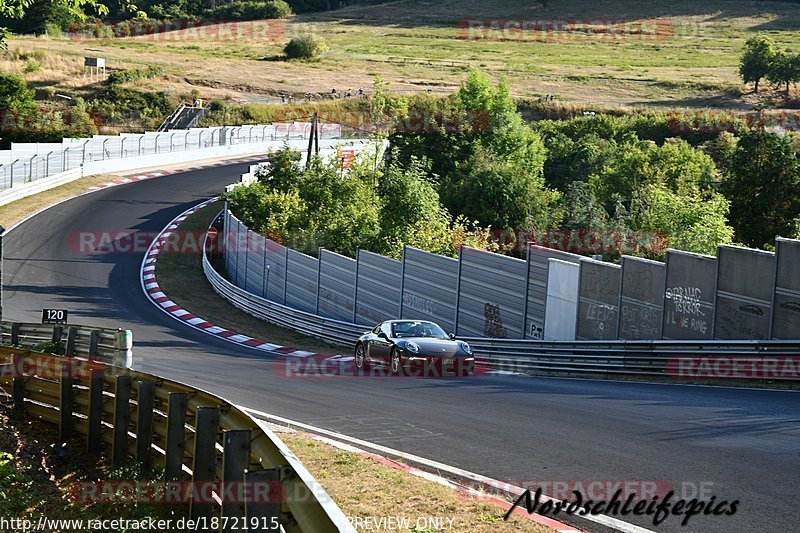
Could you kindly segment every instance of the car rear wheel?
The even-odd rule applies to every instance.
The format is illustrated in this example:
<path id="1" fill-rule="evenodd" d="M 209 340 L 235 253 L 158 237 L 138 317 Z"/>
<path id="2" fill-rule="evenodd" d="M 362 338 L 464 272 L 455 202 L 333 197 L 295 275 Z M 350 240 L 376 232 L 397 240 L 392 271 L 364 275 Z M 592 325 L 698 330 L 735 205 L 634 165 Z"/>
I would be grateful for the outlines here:
<path id="1" fill-rule="evenodd" d="M 400 369 L 400 355 L 397 350 L 393 348 L 390 355 L 390 367 L 391 373 L 395 375 L 399 373 Z"/>
<path id="2" fill-rule="evenodd" d="M 364 345 L 359 343 L 356 347 L 354 358 L 355 362 L 355 367 L 360 370 L 364 369 L 366 362 L 364 349 Z"/>

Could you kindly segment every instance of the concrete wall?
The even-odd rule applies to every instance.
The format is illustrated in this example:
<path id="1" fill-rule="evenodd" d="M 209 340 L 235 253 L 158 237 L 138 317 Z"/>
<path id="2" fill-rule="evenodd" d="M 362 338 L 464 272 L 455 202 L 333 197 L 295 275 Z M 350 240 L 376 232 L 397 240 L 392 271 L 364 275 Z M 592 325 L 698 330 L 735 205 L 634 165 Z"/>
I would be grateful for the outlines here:
<path id="1" fill-rule="evenodd" d="M 775 275 L 775 254 L 751 249 L 728 246 L 719 246 L 718 254 L 717 292 L 714 337 L 720 340 L 732 340 L 741 339 L 764 340 L 770 337 L 772 303 Z"/>
<path id="2" fill-rule="evenodd" d="M 400 316 L 400 309 L 402 274 L 402 265 L 399 261 L 364 250 L 358 250 L 357 259 L 357 306 L 355 316 L 355 323 L 374 324 Z"/>
<path id="3" fill-rule="evenodd" d="M 548 270 L 550 258 L 580 264 L 581 256 L 562 251 L 531 244 L 527 248 L 528 273 L 526 314 L 524 338 L 537 339 L 543 339 L 546 309 Z"/>
<path id="4" fill-rule="evenodd" d="M 526 261 L 462 246 L 460 259 L 458 309 L 456 331 L 459 335 L 504 338 L 521 338 L 523 331 L 526 277 Z"/>
<path id="5" fill-rule="evenodd" d="M 578 310 L 576 339 L 581 340 L 615 340 L 617 335 L 619 319 L 619 308 L 621 281 L 621 270 L 620 266 L 584 258 L 580 265 L 579 306 Z"/>
<path id="6" fill-rule="evenodd" d="M 401 318 L 433 320 L 448 332 L 455 332 L 455 317 L 458 264 L 458 260 L 434 254 L 406 246 L 403 258 L 403 282 Z"/>
<path id="7" fill-rule="evenodd" d="M 715 257 L 668 249 L 666 259 L 666 283 L 663 320 L 663 338 L 670 340 L 713 340 L 716 291 L 717 261 Z"/>
<path id="8" fill-rule="evenodd" d="M 622 256 L 622 281 L 618 338 L 624 340 L 661 340 L 662 332 L 664 297 L 666 274 L 665 264 L 659 262 L 628 256 Z"/>
<path id="9" fill-rule="evenodd" d="M 800 338 L 800 240 L 778 239 L 776 243 L 777 267 L 772 326 L 772 338 L 776 339 L 793 340 Z"/>
<path id="10" fill-rule="evenodd" d="M 544 328 L 544 340 L 551 341 L 575 341 L 579 298 L 578 292 L 580 277 L 580 268 L 579 264 L 557 259 L 549 259 L 547 286 L 547 298 L 546 303 L 547 309 Z"/>
<path id="11" fill-rule="evenodd" d="M 356 273 L 355 260 L 321 248 L 319 252 L 319 290 L 317 314 L 323 316 L 345 321 L 352 321 L 354 309 L 354 302 Z"/>
<path id="12" fill-rule="evenodd" d="M 307 312 L 316 313 L 318 271 L 319 263 L 317 259 L 290 249 L 287 256 L 286 297 L 286 305 Z"/>

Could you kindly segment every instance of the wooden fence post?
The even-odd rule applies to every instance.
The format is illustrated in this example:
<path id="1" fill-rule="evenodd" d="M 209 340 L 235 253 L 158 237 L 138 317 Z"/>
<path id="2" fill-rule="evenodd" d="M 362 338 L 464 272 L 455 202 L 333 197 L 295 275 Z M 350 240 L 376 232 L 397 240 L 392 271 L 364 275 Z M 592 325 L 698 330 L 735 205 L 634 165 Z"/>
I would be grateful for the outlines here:
<path id="1" fill-rule="evenodd" d="M 90 375 L 89 401 L 88 414 L 87 449 L 88 453 L 99 453 L 102 449 L 103 445 L 102 434 L 102 420 L 104 396 L 103 394 L 104 382 L 104 370 L 100 369 L 92 369 Z"/>
<path id="2" fill-rule="evenodd" d="M 13 411 L 16 413 L 21 413 L 24 411 L 25 389 L 25 383 L 26 379 L 23 374 L 24 366 L 24 355 L 16 353 L 12 355 L 12 363 L 14 368 L 13 373 L 12 395 L 13 403 Z"/>
<path id="3" fill-rule="evenodd" d="M 114 468 L 118 468 L 122 466 L 127 462 L 128 456 L 128 433 L 130 422 L 130 403 L 131 381 L 130 376 L 117 376 L 116 381 L 113 433 L 112 464 Z"/>
<path id="4" fill-rule="evenodd" d="M 167 429 L 167 433 L 165 451 L 165 480 L 170 481 L 182 478 L 182 471 L 185 441 L 185 429 L 186 413 L 188 398 L 186 393 L 169 393 Z"/>
<path id="5" fill-rule="evenodd" d="M 151 449 L 153 434 L 153 414 L 155 394 L 155 383 L 144 381 L 139 381 L 138 386 L 136 438 L 136 462 L 141 465 L 144 470 L 149 470 L 151 463 Z"/>
<path id="6" fill-rule="evenodd" d="M 73 428 L 74 391 L 73 384 L 74 364 L 70 361 L 61 365 L 60 396 L 59 428 L 60 440 L 63 442 L 72 437 Z"/>

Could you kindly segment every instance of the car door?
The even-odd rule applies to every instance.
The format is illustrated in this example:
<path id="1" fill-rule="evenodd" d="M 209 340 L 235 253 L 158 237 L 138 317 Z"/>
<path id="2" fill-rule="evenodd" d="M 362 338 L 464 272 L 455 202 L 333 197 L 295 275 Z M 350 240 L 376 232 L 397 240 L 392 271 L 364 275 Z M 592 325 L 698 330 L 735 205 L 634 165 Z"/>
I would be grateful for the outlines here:
<path id="1" fill-rule="evenodd" d="M 378 333 L 371 344 L 370 355 L 371 359 L 377 362 L 388 363 L 391 350 L 393 345 L 390 339 L 392 334 L 390 323 L 386 322 L 380 325 Z"/>

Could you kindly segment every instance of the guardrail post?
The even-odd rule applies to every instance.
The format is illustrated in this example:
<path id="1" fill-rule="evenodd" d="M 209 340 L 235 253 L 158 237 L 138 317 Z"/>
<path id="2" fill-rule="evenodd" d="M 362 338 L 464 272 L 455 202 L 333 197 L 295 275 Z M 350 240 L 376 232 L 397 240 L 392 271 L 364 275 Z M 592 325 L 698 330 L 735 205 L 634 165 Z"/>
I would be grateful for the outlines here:
<path id="1" fill-rule="evenodd" d="M 130 367 L 132 363 L 132 356 L 133 336 L 131 331 L 119 329 L 114 333 L 114 353 L 112 362 L 115 366 L 124 367 Z"/>
<path id="2" fill-rule="evenodd" d="M 87 451 L 90 453 L 99 453 L 102 449 L 102 420 L 103 406 L 104 371 L 101 369 L 92 369 L 91 372 L 89 394 L 87 445 Z"/>
<path id="3" fill-rule="evenodd" d="M 130 396 L 131 380 L 130 376 L 117 376 L 116 380 L 115 401 L 113 431 L 112 464 L 114 468 L 118 468 L 122 466 L 126 463 L 128 455 L 128 433 L 130 422 Z"/>
<path id="4" fill-rule="evenodd" d="M 98 349 L 100 334 L 100 330 L 91 330 L 90 334 L 89 357 L 91 359 L 96 358 L 98 354 Z"/>
<path id="5" fill-rule="evenodd" d="M 186 411 L 188 400 L 187 393 L 169 393 L 168 409 L 167 432 L 165 451 L 165 481 L 171 481 L 181 478 L 182 473 L 183 460 L 185 443 L 185 431 Z"/>
<path id="6" fill-rule="evenodd" d="M 193 464 L 192 471 L 193 494 L 190 509 L 190 518 L 196 521 L 202 517 L 211 518 L 213 510 L 213 501 L 205 501 L 203 496 L 199 496 L 200 501 L 195 501 L 195 496 L 207 494 L 207 491 L 199 489 L 206 483 L 213 482 L 216 478 L 216 446 L 219 427 L 219 407 L 198 407 L 197 410 L 195 426 L 196 430 L 194 442 Z M 203 531 L 200 527 L 194 531 Z"/>
<path id="7" fill-rule="evenodd" d="M 245 503 L 247 531 L 254 532 L 270 529 L 278 530 L 274 525 L 280 524 L 281 518 L 281 499 L 280 496 L 264 501 L 260 498 L 247 498 Z M 248 492 L 252 494 L 257 492 L 250 487 L 267 485 L 270 489 L 269 491 L 258 490 L 259 495 L 267 492 L 271 496 L 283 494 L 281 490 L 275 490 L 280 485 L 280 470 L 276 469 L 249 471 L 245 475 L 245 485 L 250 488 Z"/>
<path id="8" fill-rule="evenodd" d="M 237 485 L 242 483 L 245 472 L 249 467 L 251 434 L 251 430 L 229 430 L 224 432 L 223 443 L 223 480 L 222 495 L 227 494 L 226 485 L 230 483 L 234 484 L 234 490 L 229 492 L 236 495 L 235 501 L 227 501 L 223 495 L 222 508 L 222 515 L 223 533 L 232 533 L 237 531 L 235 524 L 242 523 L 245 517 L 245 507 L 242 495 L 246 493 Z"/>
<path id="9" fill-rule="evenodd" d="M 138 381 L 136 441 L 136 461 L 144 470 L 148 470 L 151 465 L 150 456 L 153 434 L 153 413 L 155 393 L 155 383 L 144 381 Z"/>
<path id="10" fill-rule="evenodd" d="M 57 343 L 61 341 L 63 334 L 63 327 L 59 325 L 54 325 L 51 339 L 53 343 Z"/>
<path id="11" fill-rule="evenodd" d="M 12 323 L 11 328 L 11 336 L 10 345 L 18 345 L 19 343 L 20 323 Z"/>
<path id="12" fill-rule="evenodd" d="M 73 428 L 73 421 L 72 416 L 74 405 L 73 374 L 74 368 L 72 360 L 61 366 L 60 394 L 59 405 L 59 431 L 60 439 L 63 443 L 72 436 Z"/>
<path id="13" fill-rule="evenodd" d="M 24 354 L 13 354 L 12 361 L 14 369 L 12 390 L 13 408 L 14 413 L 22 413 L 24 410 L 25 388 L 25 377 L 23 376 L 24 362 L 23 364 Z"/>
<path id="14" fill-rule="evenodd" d="M 67 340 L 66 345 L 65 354 L 68 356 L 74 356 L 75 352 L 75 347 L 78 328 L 73 326 L 68 328 Z"/>

